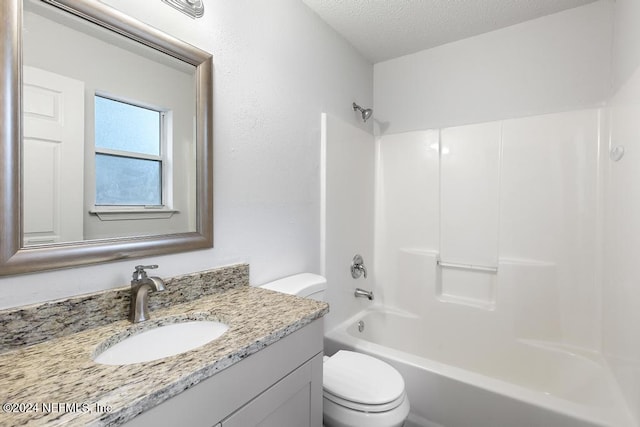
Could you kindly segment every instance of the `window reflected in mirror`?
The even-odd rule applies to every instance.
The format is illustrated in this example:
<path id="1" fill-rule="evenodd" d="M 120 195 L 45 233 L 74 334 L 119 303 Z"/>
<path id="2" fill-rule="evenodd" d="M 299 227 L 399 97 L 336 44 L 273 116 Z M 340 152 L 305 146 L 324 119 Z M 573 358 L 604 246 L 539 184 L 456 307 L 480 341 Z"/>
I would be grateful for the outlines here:
<path id="1" fill-rule="evenodd" d="M 124 207 L 133 206 L 163 207 L 162 191 L 163 187 L 162 171 L 167 149 L 162 147 L 162 142 L 167 140 L 164 112 L 95 95 L 95 181 L 96 191 L 95 205 L 100 206 Z"/>

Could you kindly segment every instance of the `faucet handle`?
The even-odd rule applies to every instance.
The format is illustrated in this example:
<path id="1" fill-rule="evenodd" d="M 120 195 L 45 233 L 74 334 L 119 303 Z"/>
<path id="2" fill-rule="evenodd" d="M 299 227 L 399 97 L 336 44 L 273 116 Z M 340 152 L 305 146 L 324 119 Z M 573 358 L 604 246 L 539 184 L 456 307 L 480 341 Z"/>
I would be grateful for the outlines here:
<path id="1" fill-rule="evenodd" d="M 366 280 L 367 276 L 367 272 L 362 256 L 358 254 L 356 254 L 353 259 L 350 269 L 353 278 L 356 279 L 363 275 Z"/>
<path id="2" fill-rule="evenodd" d="M 145 269 L 157 269 L 159 265 L 137 265 L 133 274 L 133 279 L 136 280 L 140 280 L 148 276 L 146 272 Z"/>

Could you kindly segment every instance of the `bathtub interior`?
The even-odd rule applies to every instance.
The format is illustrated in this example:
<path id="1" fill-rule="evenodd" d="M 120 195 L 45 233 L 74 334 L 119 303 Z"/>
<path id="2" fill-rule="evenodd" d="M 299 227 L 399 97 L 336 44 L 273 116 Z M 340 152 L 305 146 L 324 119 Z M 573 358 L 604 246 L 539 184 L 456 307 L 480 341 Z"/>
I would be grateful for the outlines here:
<path id="1" fill-rule="evenodd" d="M 364 352 L 388 361 L 403 374 L 411 403 L 413 416 L 420 420 L 412 424 L 420 426 L 441 425 L 445 427 L 472 426 L 507 427 L 517 419 L 519 424 L 514 425 L 583 427 L 587 426 L 610 427 L 628 427 L 633 425 L 621 396 L 605 364 L 595 355 L 566 348 L 553 343 L 522 339 L 481 345 L 453 334 L 442 334 L 434 319 L 424 319 L 412 314 L 377 306 L 361 312 L 326 334 L 324 351 L 331 354 L 341 348 Z M 476 417 L 487 418 L 487 424 L 477 421 Z M 416 331 L 420 331 L 421 339 L 416 339 Z"/>

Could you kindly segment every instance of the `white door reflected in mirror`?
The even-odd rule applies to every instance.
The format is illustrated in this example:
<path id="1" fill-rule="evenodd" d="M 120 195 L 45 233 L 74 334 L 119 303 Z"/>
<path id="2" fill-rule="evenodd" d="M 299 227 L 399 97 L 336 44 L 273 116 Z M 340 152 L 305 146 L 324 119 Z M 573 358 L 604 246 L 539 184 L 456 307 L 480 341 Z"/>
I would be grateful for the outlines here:
<path id="1" fill-rule="evenodd" d="M 23 134 L 23 154 L 24 174 L 23 191 L 24 213 L 24 246 L 53 243 L 83 241 L 82 213 L 83 207 L 84 155 L 84 84 L 80 81 L 32 67 L 23 67 L 23 113 L 24 117 Z"/>

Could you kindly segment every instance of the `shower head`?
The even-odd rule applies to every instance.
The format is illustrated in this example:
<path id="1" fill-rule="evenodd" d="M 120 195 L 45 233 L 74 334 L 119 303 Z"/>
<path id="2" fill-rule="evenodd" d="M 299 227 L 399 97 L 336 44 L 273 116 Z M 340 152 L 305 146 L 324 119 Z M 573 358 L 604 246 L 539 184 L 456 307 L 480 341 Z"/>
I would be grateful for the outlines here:
<path id="1" fill-rule="evenodd" d="M 365 122 L 372 116 L 373 110 L 369 108 L 370 109 L 364 109 L 358 105 L 357 105 L 354 101 L 352 105 L 354 111 L 360 111 L 362 116 L 363 122 Z"/>

